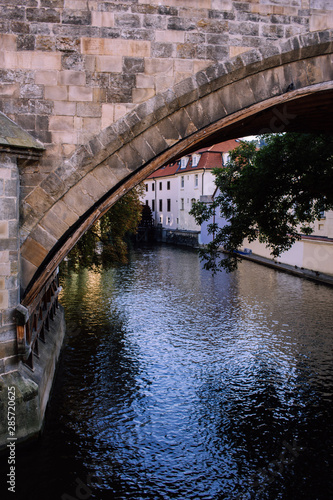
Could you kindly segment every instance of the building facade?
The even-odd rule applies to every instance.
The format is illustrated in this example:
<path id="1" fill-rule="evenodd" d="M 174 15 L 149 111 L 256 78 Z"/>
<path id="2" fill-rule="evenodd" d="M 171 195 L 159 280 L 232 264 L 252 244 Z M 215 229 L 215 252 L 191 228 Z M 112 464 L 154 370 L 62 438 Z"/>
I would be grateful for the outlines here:
<path id="1" fill-rule="evenodd" d="M 278 267 L 285 266 L 287 269 L 294 268 L 295 272 L 299 272 L 303 274 L 307 272 L 313 273 L 316 276 L 321 275 L 326 275 L 333 276 L 333 211 L 327 211 L 322 213 L 321 218 L 317 220 L 313 223 L 313 233 L 308 236 L 302 234 L 300 240 L 295 242 L 289 250 L 284 252 L 278 257 L 273 258 L 270 248 L 256 240 L 250 243 L 245 239 L 239 251 L 247 257 L 262 263 L 276 263 Z M 209 220 L 201 225 L 201 240 L 202 244 L 208 244 L 212 239 L 212 235 L 208 233 L 207 227 L 213 220 Z M 221 228 L 227 223 L 217 209 L 214 220 Z M 219 195 L 216 191 L 213 196 Z"/>
<path id="2" fill-rule="evenodd" d="M 177 234 L 183 237 L 192 236 L 200 245 L 201 241 L 200 233 L 202 229 L 196 223 L 193 216 L 189 213 L 194 202 L 203 199 L 209 199 L 213 194 L 216 188 L 214 181 L 213 168 L 221 168 L 228 160 L 229 151 L 240 145 L 238 140 L 230 140 L 210 147 L 201 149 L 157 170 L 145 180 L 145 190 L 143 202 L 151 208 L 155 225 L 161 225 L 165 235 L 170 238 Z"/>

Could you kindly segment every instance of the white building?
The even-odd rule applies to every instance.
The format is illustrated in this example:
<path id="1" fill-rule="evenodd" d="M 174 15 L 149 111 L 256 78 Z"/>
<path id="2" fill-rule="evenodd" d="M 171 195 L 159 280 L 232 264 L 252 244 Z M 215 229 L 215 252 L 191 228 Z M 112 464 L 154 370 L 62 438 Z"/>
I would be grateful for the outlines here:
<path id="1" fill-rule="evenodd" d="M 250 243 L 246 239 L 239 251 L 244 253 L 249 258 L 256 260 L 256 257 L 262 258 L 273 264 L 275 262 L 280 265 L 291 266 L 296 271 L 304 274 L 304 270 L 313 272 L 316 276 L 319 273 L 333 276 L 333 211 L 323 212 L 322 217 L 313 224 L 313 232 L 310 236 L 302 235 L 300 240 L 295 242 L 293 246 L 288 251 L 284 252 L 277 258 L 272 257 L 270 248 L 256 240 Z M 210 242 L 213 236 L 208 234 L 206 226 L 212 222 L 211 220 L 201 226 L 201 240 L 204 245 Z M 221 227 L 226 224 L 226 220 L 221 217 L 217 209 L 214 221 Z M 219 195 L 216 191 L 213 196 Z"/>
<path id="2" fill-rule="evenodd" d="M 239 142 L 235 140 L 230 140 L 207 148 L 203 148 L 189 155 L 184 156 L 175 162 L 159 169 L 149 176 L 145 181 L 145 194 L 143 202 L 151 208 L 155 224 L 160 224 L 168 235 L 182 234 L 186 233 L 195 237 L 200 244 L 200 227 L 189 213 L 194 201 L 198 201 L 202 197 L 211 197 L 215 190 L 214 176 L 212 172 L 213 168 L 222 167 L 228 159 L 228 152 L 239 146 Z"/>

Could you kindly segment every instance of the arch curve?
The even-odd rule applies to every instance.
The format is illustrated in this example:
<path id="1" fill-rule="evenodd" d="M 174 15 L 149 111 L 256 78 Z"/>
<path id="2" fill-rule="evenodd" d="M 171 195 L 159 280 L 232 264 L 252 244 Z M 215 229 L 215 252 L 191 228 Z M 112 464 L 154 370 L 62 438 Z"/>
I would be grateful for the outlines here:
<path id="1" fill-rule="evenodd" d="M 293 37 L 282 43 L 269 46 L 265 49 L 254 49 L 210 67 L 177 84 L 173 88 L 138 105 L 128 114 L 93 138 L 88 144 L 78 148 L 73 155 L 48 176 L 42 187 L 38 186 L 23 205 L 21 232 L 22 243 L 21 250 L 23 285 L 26 291 L 23 303 L 29 306 L 53 271 L 86 230 L 112 206 L 120 197 L 159 167 L 186 153 L 193 151 L 204 145 L 246 135 L 270 131 L 307 130 L 323 130 L 333 132 L 333 125 L 328 113 L 333 94 L 333 29 Z M 62 189 L 54 195 L 55 177 L 61 180 Z"/>

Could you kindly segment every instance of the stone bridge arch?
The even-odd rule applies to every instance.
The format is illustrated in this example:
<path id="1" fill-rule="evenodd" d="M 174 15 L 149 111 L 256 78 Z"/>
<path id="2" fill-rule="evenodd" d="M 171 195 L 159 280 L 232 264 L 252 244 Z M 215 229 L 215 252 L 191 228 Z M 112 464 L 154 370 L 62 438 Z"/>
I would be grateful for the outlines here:
<path id="1" fill-rule="evenodd" d="M 165 91 L 138 105 L 118 121 L 103 130 L 85 145 L 78 147 L 74 154 L 45 178 L 24 201 L 22 208 L 21 241 L 21 253 L 23 277 L 23 287 L 26 291 L 23 304 L 28 305 L 37 295 L 53 271 L 84 232 L 109 209 L 116 200 L 159 167 L 184 154 L 205 145 L 235 137 L 260 133 L 264 131 L 315 130 L 333 131 L 331 115 L 333 88 L 333 30 L 325 30 L 294 37 L 282 43 L 248 51 L 202 70 Z"/>

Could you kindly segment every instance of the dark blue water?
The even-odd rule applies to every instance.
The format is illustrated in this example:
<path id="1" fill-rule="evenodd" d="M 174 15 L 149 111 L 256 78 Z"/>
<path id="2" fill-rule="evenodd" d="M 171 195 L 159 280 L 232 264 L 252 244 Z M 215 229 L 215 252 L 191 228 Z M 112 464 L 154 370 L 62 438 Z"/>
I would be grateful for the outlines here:
<path id="1" fill-rule="evenodd" d="M 299 500 L 328 500 L 333 498 L 332 466 L 333 390 L 333 289 L 246 262 L 235 273 L 212 275 L 202 269 L 196 253 L 190 251 L 162 247 L 134 253 L 129 266 L 98 273 L 84 271 L 61 276 L 63 291 L 61 301 L 66 311 L 68 333 L 43 435 L 39 442 L 20 451 L 17 472 L 18 498 L 37 499 L 223 500 Z"/>

